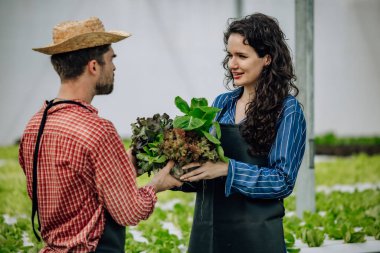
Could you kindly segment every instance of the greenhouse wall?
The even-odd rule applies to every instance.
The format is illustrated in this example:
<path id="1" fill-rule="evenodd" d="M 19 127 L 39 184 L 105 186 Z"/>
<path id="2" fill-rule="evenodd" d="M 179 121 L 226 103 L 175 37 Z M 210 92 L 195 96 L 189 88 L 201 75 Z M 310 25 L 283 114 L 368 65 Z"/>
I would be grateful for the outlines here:
<path id="1" fill-rule="evenodd" d="M 224 72 L 221 65 L 224 55 L 223 34 L 228 18 L 236 16 L 236 2 L 231 0 L 175 0 L 144 0 L 80 1 L 20 0 L 14 1 L 0 0 L 0 48 L 1 52 L 0 69 L 0 145 L 11 144 L 18 140 L 27 121 L 41 106 L 44 100 L 55 98 L 59 85 L 59 80 L 50 63 L 49 57 L 35 52 L 30 49 L 50 44 L 52 26 L 64 20 L 78 20 L 94 16 L 100 17 L 108 30 L 116 29 L 125 30 L 134 34 L 130 38 L 113 46 L 118 56 L 115 62 L 117 67 L 114 93 L 108 96 L 96 97 L 92 103 L 99 109 L 99 114 L 113 122 L 122 137 L 128 137 L 132 131 L 130 125 L 137 117 L 166 112 L 172 116 L 178 114 L 173 101 L 175 96 L 179 95 L 187 100 L 192 97 L 205 97 L 211 102 L 217 94 L 225 91 L 223 84 Z M 377 27 L 380 22 L 380 1 L 330 0 L 315 0 L 315 130 L 317 134 L 332 131 L 340 135 L 380 135 L 380 118 L 377 111 L 380 106 L 380 73 L 378 69 L 380 31 Z M 242 1 L 242 15 L 257 12 L 262 12 L 276 17 L 288 38 L 289 45 L 294 53 L 294 0 L 280 0 L 262 1 Z"/>

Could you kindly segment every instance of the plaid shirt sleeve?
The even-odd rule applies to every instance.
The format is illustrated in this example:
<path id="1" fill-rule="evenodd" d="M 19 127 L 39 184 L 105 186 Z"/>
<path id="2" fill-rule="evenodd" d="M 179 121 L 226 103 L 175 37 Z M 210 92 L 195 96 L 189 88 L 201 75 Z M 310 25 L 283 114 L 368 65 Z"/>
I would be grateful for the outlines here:
<path id="1" fill-rule="evenodd" d="M 100 203 L 106 208 L 116 222 L 122 225 L 136 225 L 140 220 L 147 219 L 153 211 L 157 199 L 153 186 L 148 186 L 137 189 L 136 178 L 136 173 L 133 164 L 130 162 L 121 139 L 113 125 L 107 121 L 106 126 L 106 133 L 93 150 L 90 155 L 90 160 L 95 170 L 95 182 Z"/>

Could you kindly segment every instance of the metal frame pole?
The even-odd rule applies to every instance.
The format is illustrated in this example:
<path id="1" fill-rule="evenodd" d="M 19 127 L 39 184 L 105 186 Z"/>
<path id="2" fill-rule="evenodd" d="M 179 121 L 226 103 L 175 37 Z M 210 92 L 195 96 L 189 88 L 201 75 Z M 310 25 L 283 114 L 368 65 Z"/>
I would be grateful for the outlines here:
<path id="1" fill-rule="evenodd" d="M 295 0 L 295 33 L 296 37 L 295 50 L 295 69 L 297 77 L 297 84 L 300 90 L 299 99 L 303 105 L 307 124 L 307 139 L 304 158 L 299 172 L 296 187 L 296 210 L 297 216 L 302 217 L 304 211 L 308 211 L 315 212 L 315 185 L 314 162 L 314 0 Z"/>
<path id="2" fill-rule="evenodd" d="M 235 6 L 236 18 L 241 18 L 243 14 L 243 0 L 235 0 Z"/>

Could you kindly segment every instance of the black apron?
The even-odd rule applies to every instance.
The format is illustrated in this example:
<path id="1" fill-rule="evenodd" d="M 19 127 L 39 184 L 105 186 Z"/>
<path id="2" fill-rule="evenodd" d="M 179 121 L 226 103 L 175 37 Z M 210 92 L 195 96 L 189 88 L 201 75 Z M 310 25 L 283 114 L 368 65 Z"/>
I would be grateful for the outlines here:
<path id="1" fill-rule="evenodd" d="M 105 211 L 105 215 L 106 221 L 104 231 L 99 242 L 97 247 L 95 253 L 124 253 L 125 243 L 126 238 L 125 235 L 125 227 L 120 225 L 114 221 L 114 220 L 111 216 L 107 211 Z"/>
<path id="2" fill-rule="evenodd" d="M 189 253 L 245 253 L 249 252 L 256 253 L 282 253 L 286 251 L 284 237 L 282 219 L 285 213 L 282 199 L 253 199 L 245 196 L 239 193 L 234 193 L 228 197 L 225 196 L 225 188 L 226 178 L 222 177 L 211 180 L 203 180 L 203 187 L 196 186 L 197 192 L 193 224 L 190 238 L 189 249 Z M 268 162 L 267 157 L 251 156 L 248 151 L 249 146 L 240 134 L 238 125 L 230 125 L 220 124 L 221 128 L 221 143 L 227 157 L 240 161 L 261 166 L 267 166 Z M 183 187 L 189 191 L 190 187 Z"/>
<path id="3" fill-rule="evenodd" d="M 125 237 L 125 227 L 120 225 L 114 221 L 110 214 L 105 210 L 105 227 L 95 252 L 98 253 L 124 253 Z M 74 104 L 80 106 L 89 110 L 87 107 L 80 103 L 75 101 L 67 100 L 55 102 L 53 101 L 46 101 L 47 107 L 45 108 L 39 129 L 36 142 L 33 159 L 33 170 L 32 193 L 32 223 L 33 231 L 39 242 L 41 240 L 35 229 L 34 224 L 34 219 L 36 212 L 38 215 L 37 182 L 37 172 L 38 157 L 40 142 L 46 122 L 49 109 L 54 106 L 60 104 Z M 38 216 L 38 229 L 40 232 L 40 221 Z"/>

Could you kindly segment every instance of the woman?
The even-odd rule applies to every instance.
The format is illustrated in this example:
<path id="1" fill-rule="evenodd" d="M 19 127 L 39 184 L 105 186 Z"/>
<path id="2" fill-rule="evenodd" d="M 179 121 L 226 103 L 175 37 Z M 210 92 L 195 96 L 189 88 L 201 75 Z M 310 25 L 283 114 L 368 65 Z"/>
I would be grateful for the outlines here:
<path id="1" fill-rule="evenodd" d="M 275 19 L 259 13 L 231 22 L 224 35 L 224 41 L 227 54 L 223 62 L 226 73 L 226 87 L 232 81 L 235 90 L 218 96 L 212 105 L 221 109 L 216 120 L 220 123 L 222 131 L 222 145 L 226 156 L 230 158 L 228 163 L 219 162 L 215 163 L 209 162 L 202 164 L 192 163 L 183 168 L 187 169 L 196 166 L 200 167 L 182 176 L 182 180 L 189 183 L 183 186 L 184 191 L 191 190 L 190 186 L 197 190 L 197 197 L 189 248 L 189 252 L 238 252 L 273 253 L 286 252 L 282 222 L 284 214 L 283 199 L 291 194 L 295 184 L 297 173 L 304 155 L 306 128 L 305 119 L 300 105 L 296 98 L 298 90 L 294 83 L 295 77 L 289 49 L 285 41 L 285 36 Z"/>

